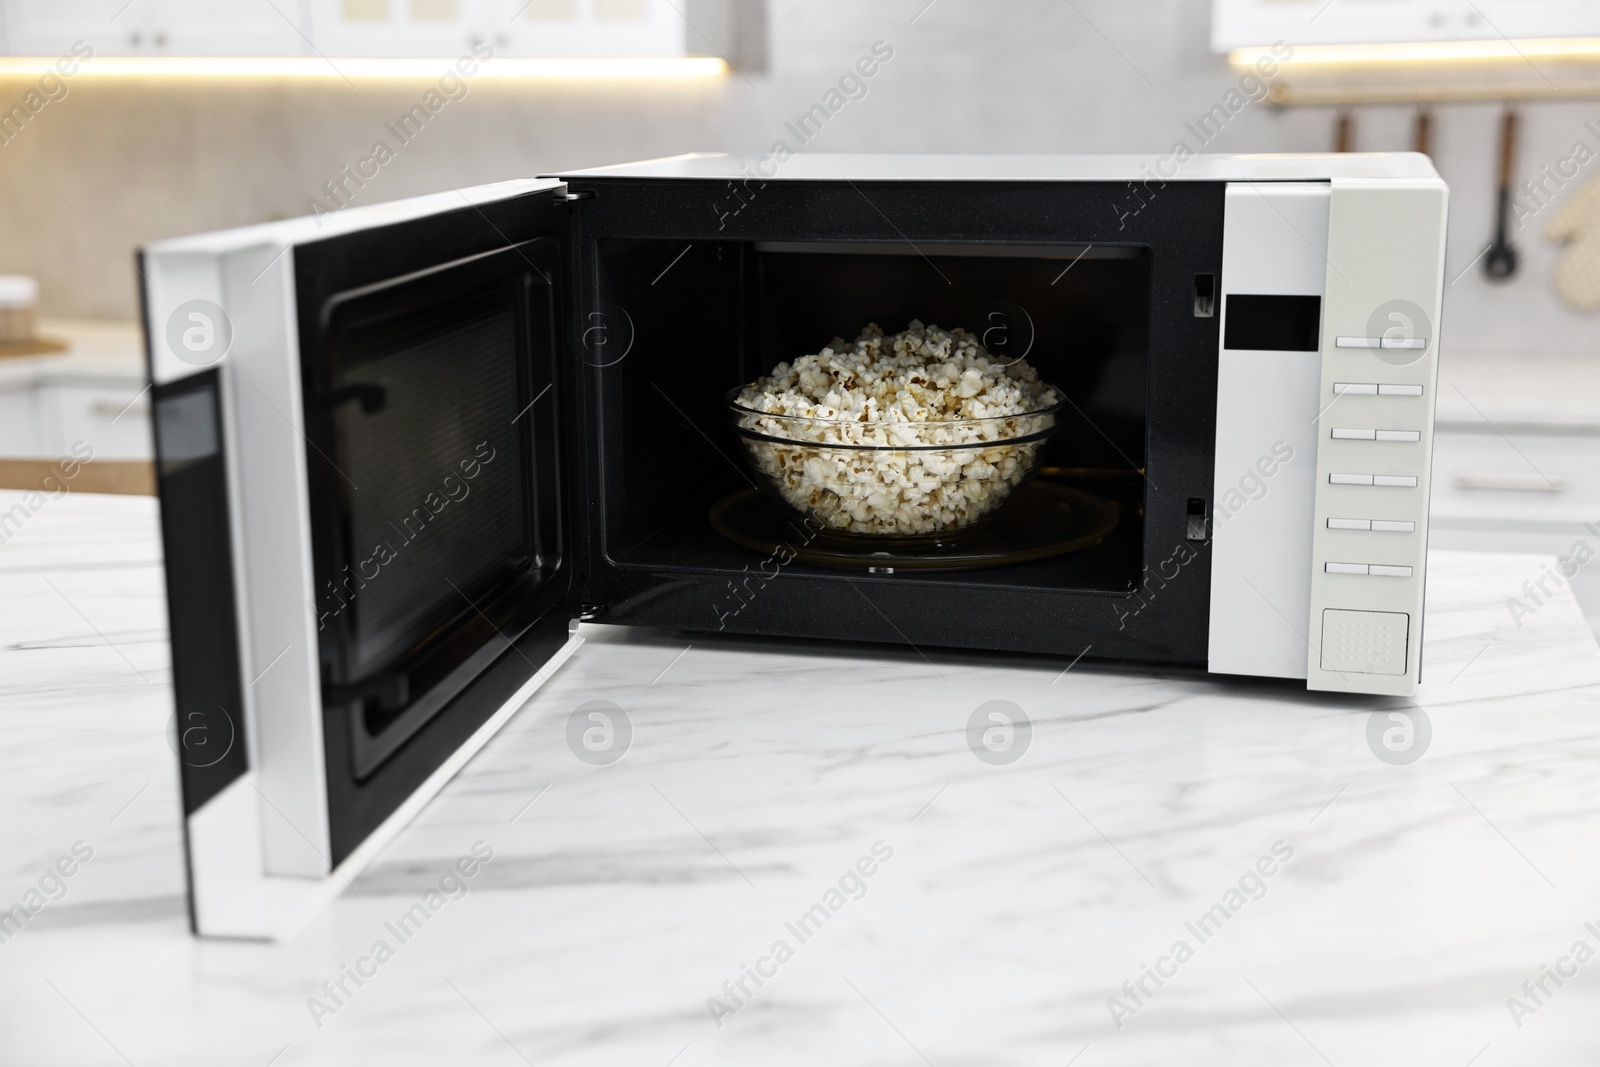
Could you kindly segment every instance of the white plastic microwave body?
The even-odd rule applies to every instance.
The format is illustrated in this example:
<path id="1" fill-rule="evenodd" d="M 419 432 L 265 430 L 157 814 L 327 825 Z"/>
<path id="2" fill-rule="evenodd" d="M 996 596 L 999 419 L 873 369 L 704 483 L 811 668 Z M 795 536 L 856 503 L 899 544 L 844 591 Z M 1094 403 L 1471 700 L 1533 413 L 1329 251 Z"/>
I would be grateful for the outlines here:
<path id="1" fill-rule="evenodd" d="M 861 575 L 917 644 L 1075 654 L 1088 642 L 1229 674 L 1300 679 L 1311 689 L 1405 696 L 1418 685 L 1447 191 L 1421 155 L 1118 157 L 825 156 L 691 156 L 519 181 L 150 245 L 141 255 L 178 709 L 187 741 L 182 764 L 193 927 L 205 935 L 270 938 L 292 928 L 375 854 L 576 648 L 575 618 L 717 630 L 714 604 L 741 567 L 724 541 L 712 568 L 630 567 L 613 541 L 624 493 L 605 482 L 627 441 L 611 436 L 623 378 L 654 365 L 648 321 L 626 361 L 583 360 L 600 283 L 632 282 L 672 314 L 691 300 L 727 301 L 766 264 L 829 287 L 828 256 L 899 255 L 897 271 L 930 257 L 981 275 L 984 256 L 1058 272 L 1084 258 L 1052 293 L 1066 293 L 1093 272 L 1098 242 L 1168 273 L 1161 316 L 1181 325 L 1185 348 L 1154 354 L 1183 363 L 1184 392 L 1152 379 L 1149 421 L 1183 423 L 1181 450 L 1162 454 L 1187 489 L 1167 483 L 1140 520 L 1203 562 L 1128 625 L 1136 581 L 1077 592 L 1053 585 Z M 405 548 L 399 569 L 364 557 L 331 574 L 318 551 L 342 530 L 370 526 L 361 504 L 378 490 L 436 474 L 469 483 L 477 511 L 440 509 L 453 531 Z M 730 628 L 752 633 L 894 641 L 837 575 L 791 567 Z M 368 582 L 435 582 L 382 588 L 383 610 L 399 622 L 457 566 L 458 618 L 405 669 L 356 670 L 383 634 L 360 632 L 351 616 L 376 607 Z M 715 406 L 721 394 L 705 390 L 681 403 Z M 337 627 L 353 627 L 346 648 L 329 644 Z M 1024 598 L 1040 625 L 1012 617 Z"/>

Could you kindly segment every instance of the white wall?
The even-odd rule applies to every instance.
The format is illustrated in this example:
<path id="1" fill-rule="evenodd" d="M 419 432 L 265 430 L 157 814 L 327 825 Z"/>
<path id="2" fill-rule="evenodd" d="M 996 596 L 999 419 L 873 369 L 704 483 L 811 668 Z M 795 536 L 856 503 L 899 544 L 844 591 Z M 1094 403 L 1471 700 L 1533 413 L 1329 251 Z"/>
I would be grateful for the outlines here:
<path id="1" fill-rule="evenodd" d="M 697 150 L 763 151 L 878 39 L 892 43 L 896 55 L 871 82 L 869 96 L 846 107 L 810 146 L 818 151 L 1163 152 L 1238 79 L 1208 48 L 1208 0 L 937 0 L 918 17 L 927 0 L 773 0 L 769 72 L 708 83 L 627 85 L 477 82 L 360 192 L 362 203 L 556 169 Z M 0 270 L 39 274 L 49 315 L 131 317 L 136 309 L 131 250 L 150 238 L 304 212 L 324 182 L 368 152 L 388 122 L 420 97 L 425 85 L 387 82 L 141 82 L 76 79 L 67 97 L 46 107 L 12 144 L 0 145 Z M 1520 234 L 1524 272 L 1509 285 L 1491 286 L 1475 268 L 1448 290 L 1446 346 L 1473 350 L 1600 349 L 1600 316 L 1571 315 L 1556 303 L 1549 286 L 1554 250 L 1531 227 Z M 1482 250 L 1492 229 L 1495 108 L 1442 108 L 1436 123 L 1436 160 L 1452 188 L 1451 276 Z M 1281 112 L 1251 104 L 1209 148 L 1218 151 L 1326 150 L 1333 117 L 1328 110 Z M 1526 172 L 1558 158 L 1580 137 L 1600 149 L 1583 122 L 1600 116 L 1599 102 L 1533 106 L 1527 110 L 1521 164 Z M 1361 112 L 1357 148 L 1408 148 L 1411 113 L 1401 108 Z M 26 80 L 0 81 L 0 108 L 21 97 Z"/>

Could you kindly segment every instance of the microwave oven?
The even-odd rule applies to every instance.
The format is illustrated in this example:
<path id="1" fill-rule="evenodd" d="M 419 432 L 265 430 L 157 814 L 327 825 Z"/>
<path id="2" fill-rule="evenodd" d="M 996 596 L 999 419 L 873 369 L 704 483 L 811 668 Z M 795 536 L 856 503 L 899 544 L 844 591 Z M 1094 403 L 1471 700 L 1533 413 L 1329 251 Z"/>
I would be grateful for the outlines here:
<path id="1" fill-rule="evenodd" d="M 1217 673 L 1302 680 L 1309 689 L 1406 696 L 1419 682 L 1432 432 L 1448 191 L 1426 158 L 1415 153 L 1174 157 L 692 156 L 523 180 L 150 245 L 141 251 L 193 925 L 200 934 L 267 938 L 293 926 L 373 855 L 577 647 L 577 621 L 1180 665 Z M 905 567 L 808 556 L 777 535 L 739 540 L 716 520 L 752 486 L 723 406 L 728 390 L 874 322 L 893 332 L 913 321 L 970 327 L 993 349 L 1026 361 L 1066 399 L 1034 482 L 1090 495 L 1115 511 L 1115 525 L 1091 546 L 999 559 L 996 566 Z M 1023 541 L 1046 530 L 1047 517 L 1012 521 Z"/>

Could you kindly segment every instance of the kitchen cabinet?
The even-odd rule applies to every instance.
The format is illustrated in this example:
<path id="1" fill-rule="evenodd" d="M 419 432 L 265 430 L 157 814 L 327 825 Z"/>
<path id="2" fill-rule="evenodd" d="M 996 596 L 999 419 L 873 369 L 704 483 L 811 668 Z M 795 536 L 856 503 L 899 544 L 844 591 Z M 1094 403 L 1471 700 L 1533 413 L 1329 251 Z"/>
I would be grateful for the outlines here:
<path id="1" fill-rule="evenodd" d="M 1600 409 L 1600 364 L 1588 354 L 1447 353 L 1441 361 L 1433 466 L 1430 547 L 1461 550 L 1536 553 L 1569 559 L 1571 573 L 1564 575 L 1596 630 L 1600 634 Z M 1536 584 L 1544 572 L 1530 561 L 1526 580 Z M 1526 593 L 1521 598 L 1526 608 L 1537 609 L 1538 603 Z"/>
<path id="2" fill-rule="evenodd" d="M 730 55 L 742 50 L 739 42 L 764 35 L 761 0 L 0 0 L 0 51 L 10 55 L 55 56 L 67 53 L 78 40 L 105 56 L 236 56 L 431 57 L 450 59 L 487 46 L 501 57 L 671 57 L 689 54 Z"/>
<path id="3" fill-rule="evenodd" d="M 79 442 L 90 447 L 96 460 L 148 460 L 152 457 L 151 426 L 147 400 L 141 396 L 143 382 L 135 378 L 91 377 L 82 379 L 47 374 L 32 382 L 0 384 L 0 458 L 53 458 L 71 455 Z"/>
<path id="4" fill-rule="evenodd" d="M 73 454 L 75 443 L 84 442 L 100 460 L 150 460 L 153 450 L 146 375 L 138 328 L 132 325 L 58 322 L 42 323 L 41 334 L 66 340 L 70 348 L 63 354 L 0 359 L 0 459 L 55 459 Z"/>
<path id="5" fill-rule="evenodd" d="M 702 39 L 668 0 L 525 0 L 489 0 L 496 24 L 506 28 L 506 54 L 516 56 L 669 56 L 697 53 L 712 54 L 729 50 L 726 28 L 732 5 L 708 3 L 684 6 L 700 32 L 710 35 L 710 40 Z"/>
<path id="6" fill-rule="evenodd" d="M 456 56 L 487 44 L 496 56 L 677 56 L 686 52 L 686 22 L 667 0 L 308 0 L 310 34 L 318 50 L 329 56 Z"/>
<path id="7" fill-rule="evenodd" d="M 1383 3 L 1357 3 L 1323 0 L 1213 0 L 1213 47 L 1220 52 L 1268 45 L 1281 41 L 1295 47 L 1318 45 L 1443 41 L 1502 41 L 1508 39 L 1600 36 L 1600 6 L 1589 0 L 1389 0 Z"/>
<path id="8" fill-rule="evenodd" d="M 508 38 L 503 27 L 494 27 L 488 0 L 307 0 L 309 32 L 319 53 L 332 57 L 434 56 L 453 57 L 470 51 L 474 45 L 488 40 L 498 52 Z"/>
<path id="9" fill-rule="evenodd" d="M 1437 429 L 1435 477 L 1431 506 L 1435 520 L 1481 525 L 1493 524 L 1532 528 L 1581 527 L 1584 523 L 1600 521 L 1600 427 L 1513 427 L 1448 423 Z"/>
<path id="10" fill-rule="evenodd" d="M 8 0 L 4 7 L 5 32 L 4 50 L 13 55 L 52 56 L 66 54 L 77 40 L 89 44 L 97 55 L 186 55 L 190 56 L 299 55 L 307 53 L 300 0 Z"/>
<path id="11" fill-rule="evenodd" d="M 144 383 L 110 380 L 91 380 L 83 383 L 63 382 L 46 384 L 39 392 L 40 407 L 44 421 L 45 455 L 67 455 L 80 441 L 92 448 L 95 459 L 106 460 L 150 459 L 152 454 L 151 425 L 148 401 L 140 395 Z"/>
<path id="12" fill-rule="evenodd" d="M 157 32 L 165 38 L 164 51 L 174 55 L 206 56 L 229 55 L 288 56 L 309 54 L 300 3 L 295 0 L 135 0 L 130 15 L 142 4 L 151 2 L 160 19 Z"/>
<path id="13" fill-rule="evenodd" d="M 40 406 L 36 390 L 29 388 L 8 388 L 0 381 L 0 458 L 36 457 L 43 438 Z"/>
<path id="14" fill-rule="evenodd" d="M 143 33 L 141 19 L 127 12 L 117 17 L 126 0 L 12 0 L 3 7 L 4 44 L 8 53 L 44 57 L 60 56 L 69 53 L 74 43 L 80 40 L 90 44 L 98 52 L 116 52 L 115 39 L 125 44 L 131 33 Z"/>

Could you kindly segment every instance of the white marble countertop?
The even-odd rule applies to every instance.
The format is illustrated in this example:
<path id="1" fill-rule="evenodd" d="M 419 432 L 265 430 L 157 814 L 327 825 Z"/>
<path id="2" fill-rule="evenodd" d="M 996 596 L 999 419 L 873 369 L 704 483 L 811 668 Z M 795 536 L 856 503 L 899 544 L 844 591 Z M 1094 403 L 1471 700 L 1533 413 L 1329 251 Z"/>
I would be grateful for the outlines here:
<path id="1" fill-rule="evenodd" d="M 0 908 L 22 899 L 76 843 L 94 854 L 0 954 L 0 1063 L 22 1067 L 291 1067 L 315 1064 L 960 1065 L 1576 1065 L 1600 1062 L 1600 959 L 1575 961 L 1575 943 L 1600 952 L 1600 650 L 1565 593 L 1515 629 L 1503 602 L 1541 564 L 1537 557 L 1439 554 L 1432 561 L 1425 667 L 1431 740 L 1408 766 L 1377 759 L 1367 737 L 1387 701 L 1306 694 L 1287 684 L 1125 672 L 1092 664 L 743 642 L 586 628 L 587 644 L 347 892 L 291 941 L 275 945 L 195 942 L 186 929 L 154 501 L 74 495 L 47 504 L 0 553 Z M 579 762 L 564 741 L 569 715 L 597 698 L 623 707 L 635 728 L 631 751 L 611 767 Z M 990 766 L 967 748 L 966 721 L 981 703 L 1011 700 L 1033 719 L 1032 745 L 1016 764 Z M 494 857 L 403 944 L 388 927 L 480 841 Z M 393 952 L 336 1003 L 321 991 L 383 940 Z M 787 927 L 815 904 L 839 906 L 803 940 Z M 1544 964 L 1577 974 L 1537 990 Z M 1228 917 L 1200 933 L 1191 929 L 1214 904 Z M 738 1009 L 717 1026 L 707 1001 Z"/>

